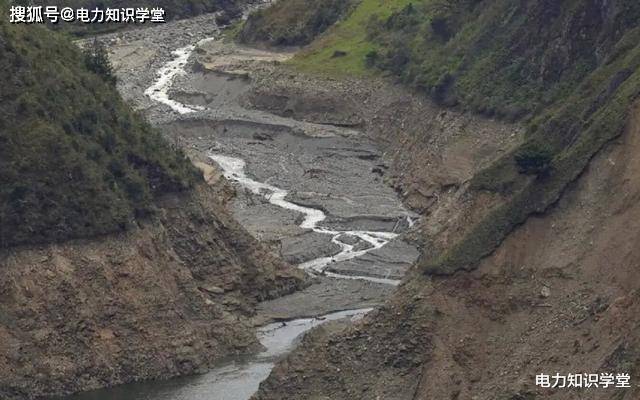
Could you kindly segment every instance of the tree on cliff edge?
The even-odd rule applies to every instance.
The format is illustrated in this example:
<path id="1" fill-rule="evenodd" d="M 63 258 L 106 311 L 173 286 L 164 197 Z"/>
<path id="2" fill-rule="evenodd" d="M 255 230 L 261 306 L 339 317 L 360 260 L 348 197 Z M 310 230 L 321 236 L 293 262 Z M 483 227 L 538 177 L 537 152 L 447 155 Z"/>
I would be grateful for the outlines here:
<path id="1" fill-rule="evenodd" d="M 85 63 L 88 69 L 102 77 L 107 82 L 114 84 L 116 83 L 116 78 L 113 72 L 113 68 L 108 57 L 108 52 L 104 44 L 95 37 L 92 44 L 86 47 L 84 50 Z"/>

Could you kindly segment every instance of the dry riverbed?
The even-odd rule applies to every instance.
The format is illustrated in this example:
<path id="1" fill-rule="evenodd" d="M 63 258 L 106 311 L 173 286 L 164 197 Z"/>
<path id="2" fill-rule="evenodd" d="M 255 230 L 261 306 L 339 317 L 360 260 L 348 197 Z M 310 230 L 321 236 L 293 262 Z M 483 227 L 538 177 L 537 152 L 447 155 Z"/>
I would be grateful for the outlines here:
<path id="1" fill-rule="evenodd" d="M 243 48 L 216 39 L 220 34 L 211 14 L 147 29 L 113 34 L 103 38 L 108 44 L 122 94 L 172 141 L 184 149 L 205 173 L 207 180 L 216 181 L 224 175 L 237 192 L 231 205 L 235 218 L 254 236 L 291 264 L 299 266 L 313 276 L 310 287 L 291 295 L 261 303 L 254 319 L 259 338 L 266 350 L 246 360 L 233 360 L 203 376 L 170 382 L 135 385 L 83 395 L 79 399 L 139 398 L 146 396 L 167 399 L 196 398 L 247 399 L 269 373 L 275 362 L 298 343 L 300 334 L 326 321 L 356 319 L 388 298 L 418 255 L 417 247 L 405 239 L 405 233 L 411 231 L 417 216 L 404 207 L 394 190 L 384 182 L 382 176 L 388 168 L 381 151 L 369 137 L 352 126 L 313 123 L 243 107 L 256 82 L 255 76 L 287 59 L 291 55 Z"/>
<path id="2" fill-rule="evenodd" d="M 379 171 L 387 168 L 376 145 L 361 132 L 349 128 L 309 123 L 242 107 L 242 97 L 251 90 L 252 74 L 270 65 L 286 60 L 290 55 L 243 48 L 210 38 L 220 36 L 211 16 L 202 16 L 186 21 L 173 22 L 162 27 L 116 34 L 106 37 L 119 80 L 119 89 L 177 144 L 186 149 L 192 158 L 216 166 L 210 155 L 225 155 L 246 161 L 246 174 L 252 179 L 287 191 L 287 200 L 300 206 L 323 211 L 325 219 L 317 226 L 334 231 L 376 231 L 400 234 L 409 229 L 415 215 L 405 209 L 392 189 L 382 181 Z M 268 193 L 253 193 L 241 184 L 235 184 L 237 197 L 233 204 L 234 215 L 246 229 L 293 265 L 324 257 L 333 257 L 341 252 L 341 242 L 363 252 L 359 257 L 331 262 L 324 271 L 351 277 L 399 280 L 418 255 L 417 249 L 399 236 L 377 249 L 357 236 L 324 234 L 300 227 L 304 214 L 269 203 Z M 326 314 L 332 311 L 378 305 L 395 288 L 391 285 L 360 279 L 335 279 L 320 273 L 308 289 L 293 295 L 262 303 L 255 323 Z M 163 86 L 167 99 L 186 108 L 156 101 L 147 89 L 158 80 L 158 72 L 174 60 L 169 83 Z"/>

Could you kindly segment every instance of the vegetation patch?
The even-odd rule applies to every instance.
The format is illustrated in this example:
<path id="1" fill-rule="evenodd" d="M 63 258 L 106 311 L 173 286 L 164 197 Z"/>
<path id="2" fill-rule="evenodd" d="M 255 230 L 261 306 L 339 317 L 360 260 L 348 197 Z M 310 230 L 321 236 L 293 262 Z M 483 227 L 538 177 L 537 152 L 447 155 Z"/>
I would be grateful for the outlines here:
<path id="1" fill-rule="evenodd" d="M 361 76 L 376 73 L 371 69 L 367 69 L 365 65 L 365 56 L 374 52 L 380 48 L 379 44 L 373 42 L 367 35 L 367 26 L 373 14 L 383 18 L 410 3 L 410 0 L 388 0 L 383 2 L 378 0 L 361 0 L 346 18 L 338 22 L 309 46 L 301 51 L 290 63 L 302 70 L 317 73 L 336 75 L 356 75 Z M 336 51 L 346 53 L 344 57 L 333 57 Z"/>
<path id="2" fill-rule="evenodd" d="M 299 46 L 308 44 L 349 12 L 357 0 L 326 0 L 322 1 L 312 0 L 280 0 L 270 7 L 261 10 L 250 15 L 237 37 L 241 43 L 260 43 L 275 46 Z"/>
<path id="3" fill-rule="evenodd" d="M 136 219 L 154 212 L 153 199 L 160 194 L 189 189 L 199 178 L 189 160 L 179 151 L 170 147 L 156 131 L 122 101 L 108 74 L 108 65 L 103 65 L 99 54 L 84 54 L 59 35 L 37 26 L 9 25 L 5 12 L 0 10 L 0 78 L 3 82 L 0 96 L 0 247 L 65 240 L 70 238 L 95 236 L 127 228 Z M 3 10 L 6 2 L 0 1 Z"/>

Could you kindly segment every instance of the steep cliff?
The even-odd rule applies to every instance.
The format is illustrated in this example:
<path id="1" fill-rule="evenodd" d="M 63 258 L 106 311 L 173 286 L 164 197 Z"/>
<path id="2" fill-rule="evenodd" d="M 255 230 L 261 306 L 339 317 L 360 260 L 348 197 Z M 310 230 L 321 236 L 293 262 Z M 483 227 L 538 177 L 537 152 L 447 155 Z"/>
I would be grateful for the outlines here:
<path id="1" fill-rule="evenodd" d="M 639 319 L 638 240 L 640 233 L 636 223 L 640 191 L 637 159 L 640 111 L 636 108 L 624 136 L 607 146 L 592 162 L 587 170 L 555 206 L 544 215 L 533 217 L 516 229 L 474 272 L 459 272 L 451 276 L 426 276 L 416 271 L 383 308 L 344 332 L 318 331 L 305 340 L 299 351 L 280 364 L 262 388 L 256 399 L 279 399 L 285 392 L 290 399 L 563 399 L 636 399 L 640 393 L 636 384 L 630 389 L 545 389 L 535 386 L 535 374 L 604 373 L 628 373 L 634 380 L 640 365 Z"/>

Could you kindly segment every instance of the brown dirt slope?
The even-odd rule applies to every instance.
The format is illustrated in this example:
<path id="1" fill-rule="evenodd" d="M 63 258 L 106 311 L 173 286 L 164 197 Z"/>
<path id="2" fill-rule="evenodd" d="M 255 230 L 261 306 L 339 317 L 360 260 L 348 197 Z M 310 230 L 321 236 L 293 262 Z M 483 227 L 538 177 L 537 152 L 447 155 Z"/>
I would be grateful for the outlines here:
<path id="1" fill-rule="evenodd" d="M 640 325 L 640 280 L 638 270 L 640 227 L 635 223 L 640 215 L 640 162 L 636 156 L 640 148 L 640 107 L 635 107 L 624 135 L 601 151 L 578 180 L 568 188 L 559 202 L 543 215 L 534 216 L 508 236 L 504 242 L 472 272 L 458 272 L 449 276 L 425 276 L 416 271 L 385 307 L 344 332 L 318 331 L 306 339 L 300 349 L 278 365 L 255 398 L 260 400 L 277 399 L 434 399 L 512 400 L 521 399 L 609 399 L 630 400 L 640 398 L 637 376 L 640 365 L 640 341 L 636 333 Z M 535 374 L 556 373 L 630 373 L 632 389 L 564 390 L 541 389 L 535 386 Z M 444 236 L 455 236 L 466 222 L 457 213 L 439 232 Z M 434 210 L 423 222 L 428 223 L 434 215 L 463 202 L 454 202 Z M 481 206 L 483 200 L 478 196 L 468 201 Z"/>
<path id="2" fill-rule="evenodd" d="M 290 292 L 302 283 L 302 277 L 264 249 L 230 217 L 224 205 L 231 194 L 228 190 L 200 187 L 189 194 L 168 196 L 161 199 L 159 218 L 141 224 L 130 232 L 93 239 L 67 242 L 62 244 L 8 249 L 0 252 L 0 399 L 24 399 L 91 389 L 136 380 L 167 377 L 203 371 L 216 360 L 229 355 L 250 350 L 257 345 L 252 326 L 247 322 L 257 301 Z"/>

